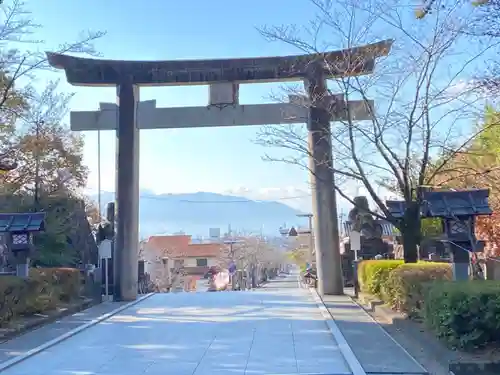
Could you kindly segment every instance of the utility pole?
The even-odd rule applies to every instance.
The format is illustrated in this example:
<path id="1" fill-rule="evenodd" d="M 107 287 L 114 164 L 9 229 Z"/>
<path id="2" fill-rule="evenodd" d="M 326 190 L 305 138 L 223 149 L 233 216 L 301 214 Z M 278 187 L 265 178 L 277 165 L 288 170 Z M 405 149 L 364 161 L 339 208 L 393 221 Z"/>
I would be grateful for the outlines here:
<path id="1" fill-rule="evenodd" d="M 313 261 L 314 244 L 313 229 L 312 219 L 314 215 L 312 213 L 309 213 L 305 214 L 298 214 L 297 217 L 307 217 L 308 219 L 309 240 L 309 244 L 308 261 L 309 265 L 312 265 Z"/>
<path id="2" fill-rule="evenodd" d="M 97 155 L 98 163 L 97 167 L 98 183 L 98 208 L 99 218 L 100 220 L 102 216 L 101 195 L 101 133 L 100 129 L 98 129 L 97 134 Z"/>
<path id="3" fill-rule="evenodd" d="M 116 238 L 115 229 L 115 215 L 116 211 L 115 202 L 109 202 L 106 207 L 106 219 L 109 224 L 109 228 L 111 240 L 111 265 L 107 259 L 105 262 L 105 272 L 108 273 L 108 283 L 111 283 L 113 286 L 113 297 L 115 301 L 120 301 L 120 271 L 121 271 L 119 262 L 117 260 L 118 257 L 115 250 L 115 242 Z"/>
<path id="4" fill-rule="evenodd" d="M 233 275 L 235 271 L 235 267 L 234 256 L 234 250 L 233 246 L 237 241 L 231 238 L 228 240 L 224 241 L 224 243 L 229 245 L 230 249 L 229 248 L 229 253 L 230 263 L 228 268 L 231 286 L 233 288 L 234 288 L 233 281 Z"/>
<path id="5" fill-rule="evenodd" d="M 341 208 L 339 217 L 340 221 L 340 223 L 339 227 L 340 226 L 339 230 L 342 235 L 344 234 L 344 226 L 343 228 L 344 222 L 344 210 L 342 209 Z"/>
<path id="6" fill-rule="evenodd" d="M 40 178 L 40 149 L 39 145 L 40 133 L 40 127 L 45 123 L 42 121 L 37 121 L 35 124 L 35 161 L 35 165 L 34 198 L 34 205 L 33 209 L 36 213 L 39 209 L 39 200 Z"/>

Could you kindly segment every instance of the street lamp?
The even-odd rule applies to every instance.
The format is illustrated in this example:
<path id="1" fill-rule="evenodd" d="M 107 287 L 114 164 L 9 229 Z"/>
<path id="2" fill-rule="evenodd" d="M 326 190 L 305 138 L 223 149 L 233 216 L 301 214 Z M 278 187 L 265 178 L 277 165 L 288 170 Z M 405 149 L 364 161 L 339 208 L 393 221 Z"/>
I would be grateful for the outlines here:
<path id="1" fill-rule="evenodd" d="M 233 245 L 237 243 L 242 242 L 237 240 L 231 239 L 230 240 L 226 240 L 225 239 L 224 244 L 228 244 L 230 248 L 229 250 L 229 254 L 232 262 L 234 259 L 234 252 Z"/>
<path id="2" fill-rule="evenodd" d="M 236 240 L 232 239 L 228 239 L 230 240 L 225 240 L 224 243 L 229 245 L 230 249 L 229 252 L 230 260 L 230 264 L 228 268 L 231 286 L 234 288 L 233 281 L 233 276 L 237 268 L 234 259 L 234 252 L 233 245 L 240 242 Z"/>
<path id="3" fill-rule="evenodd" d="M 34 198 L 34 211 L 37 212 L 39 208 L 39 200 L 40 178 L 40 151 L 39 146 L 41 126 L 44 126 L 44 121 L 37 121 L 35 125 L 35 138 L 36 136 L 35 143 L 35 175 Z"/>

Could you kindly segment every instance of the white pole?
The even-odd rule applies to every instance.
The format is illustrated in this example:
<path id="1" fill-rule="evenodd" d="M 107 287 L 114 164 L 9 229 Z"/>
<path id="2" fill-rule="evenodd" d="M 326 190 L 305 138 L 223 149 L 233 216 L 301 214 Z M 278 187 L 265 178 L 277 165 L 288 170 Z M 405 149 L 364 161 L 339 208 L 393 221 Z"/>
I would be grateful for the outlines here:
<path id="1" fill-rule="evenodd" d="M 310 215 L 308 216 L 309 222 L 309 249 L 309 255 L 308 253 L 309 259 L 309 263 L 311 267 L 312 267 L 314 259 L 313 255 L 314 247 L 313 226 L 312 221 L 312 215 Z"/>
<path id="2" fill-rule="evenodd" d="M 97 142 L 98 144 L 97 151 L 98 167 L 97 165 L 98 183 L 98 204 L 99 220 L 101 217 L 102 213 L 101 208 L 102 210 L 101 203 L 101 133 L 100 129 L 98 129 L 97 134 Z"/>
<path id="3" fill-rule="evenodd" d="M 108 291 L 109 286 L 108 269 L 108 258 L 106 258 L 104 259 L 105 269 L 105 292 L 106 300 L 108 299 L 109 291 Z"/>

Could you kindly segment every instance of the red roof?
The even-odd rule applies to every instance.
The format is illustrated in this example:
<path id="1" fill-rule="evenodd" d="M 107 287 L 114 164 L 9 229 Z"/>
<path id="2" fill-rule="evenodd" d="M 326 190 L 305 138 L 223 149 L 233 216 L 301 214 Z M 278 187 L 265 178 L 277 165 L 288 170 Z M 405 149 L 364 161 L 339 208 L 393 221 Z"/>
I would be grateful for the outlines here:
<path id="1" fill-rule="evenodd" d="M 147 246 L 158 250 L 162 250 L 168 253 L 175 253 L 184 249 L 190 244 L 191 240 L 191 236 L 185 235 L 173 235 L 169 236 L 165 235 L 159 236 L 150 236 L 147 242 Z"/>
<path id="2" fill-rule="evenodd" d="M 224 245 L 215 243 L 210 243 L 206 244 L 189 244 L 187 250 L 186 257 L 198 257 L 202 256 L 207 257 L 216 257 L 220 256 L 224 248 Z"/>
<path id="3" fill-rule="evenodd" d="M 146 248 L 156 252 L 160 252 L 164 255 L 162 256 L 183 258 L 190 257 L 218 257 L 226 245 L 216 243 L 196 244 L 191 244 L 191 236 L 187 235 L 164 235 L 162 236 L 151 236 L 146 243 Z"/>

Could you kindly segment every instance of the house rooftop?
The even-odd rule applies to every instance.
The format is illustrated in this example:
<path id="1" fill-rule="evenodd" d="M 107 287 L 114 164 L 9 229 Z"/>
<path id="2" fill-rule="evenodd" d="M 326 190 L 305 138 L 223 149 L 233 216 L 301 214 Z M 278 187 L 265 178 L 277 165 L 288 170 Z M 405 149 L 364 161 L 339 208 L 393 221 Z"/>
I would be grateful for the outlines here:
<path id="1" fill-rule="evenodd" d="M 174 258 L 201 257 L 218 257 L 224 249 L 225 245 L 218 243 L 191 243 L 191 235 L 158 235 L 152 236 L 145 242 L 145 249 L 149 249 L 158 252 L 163 252 L 162 256 Z"/>

